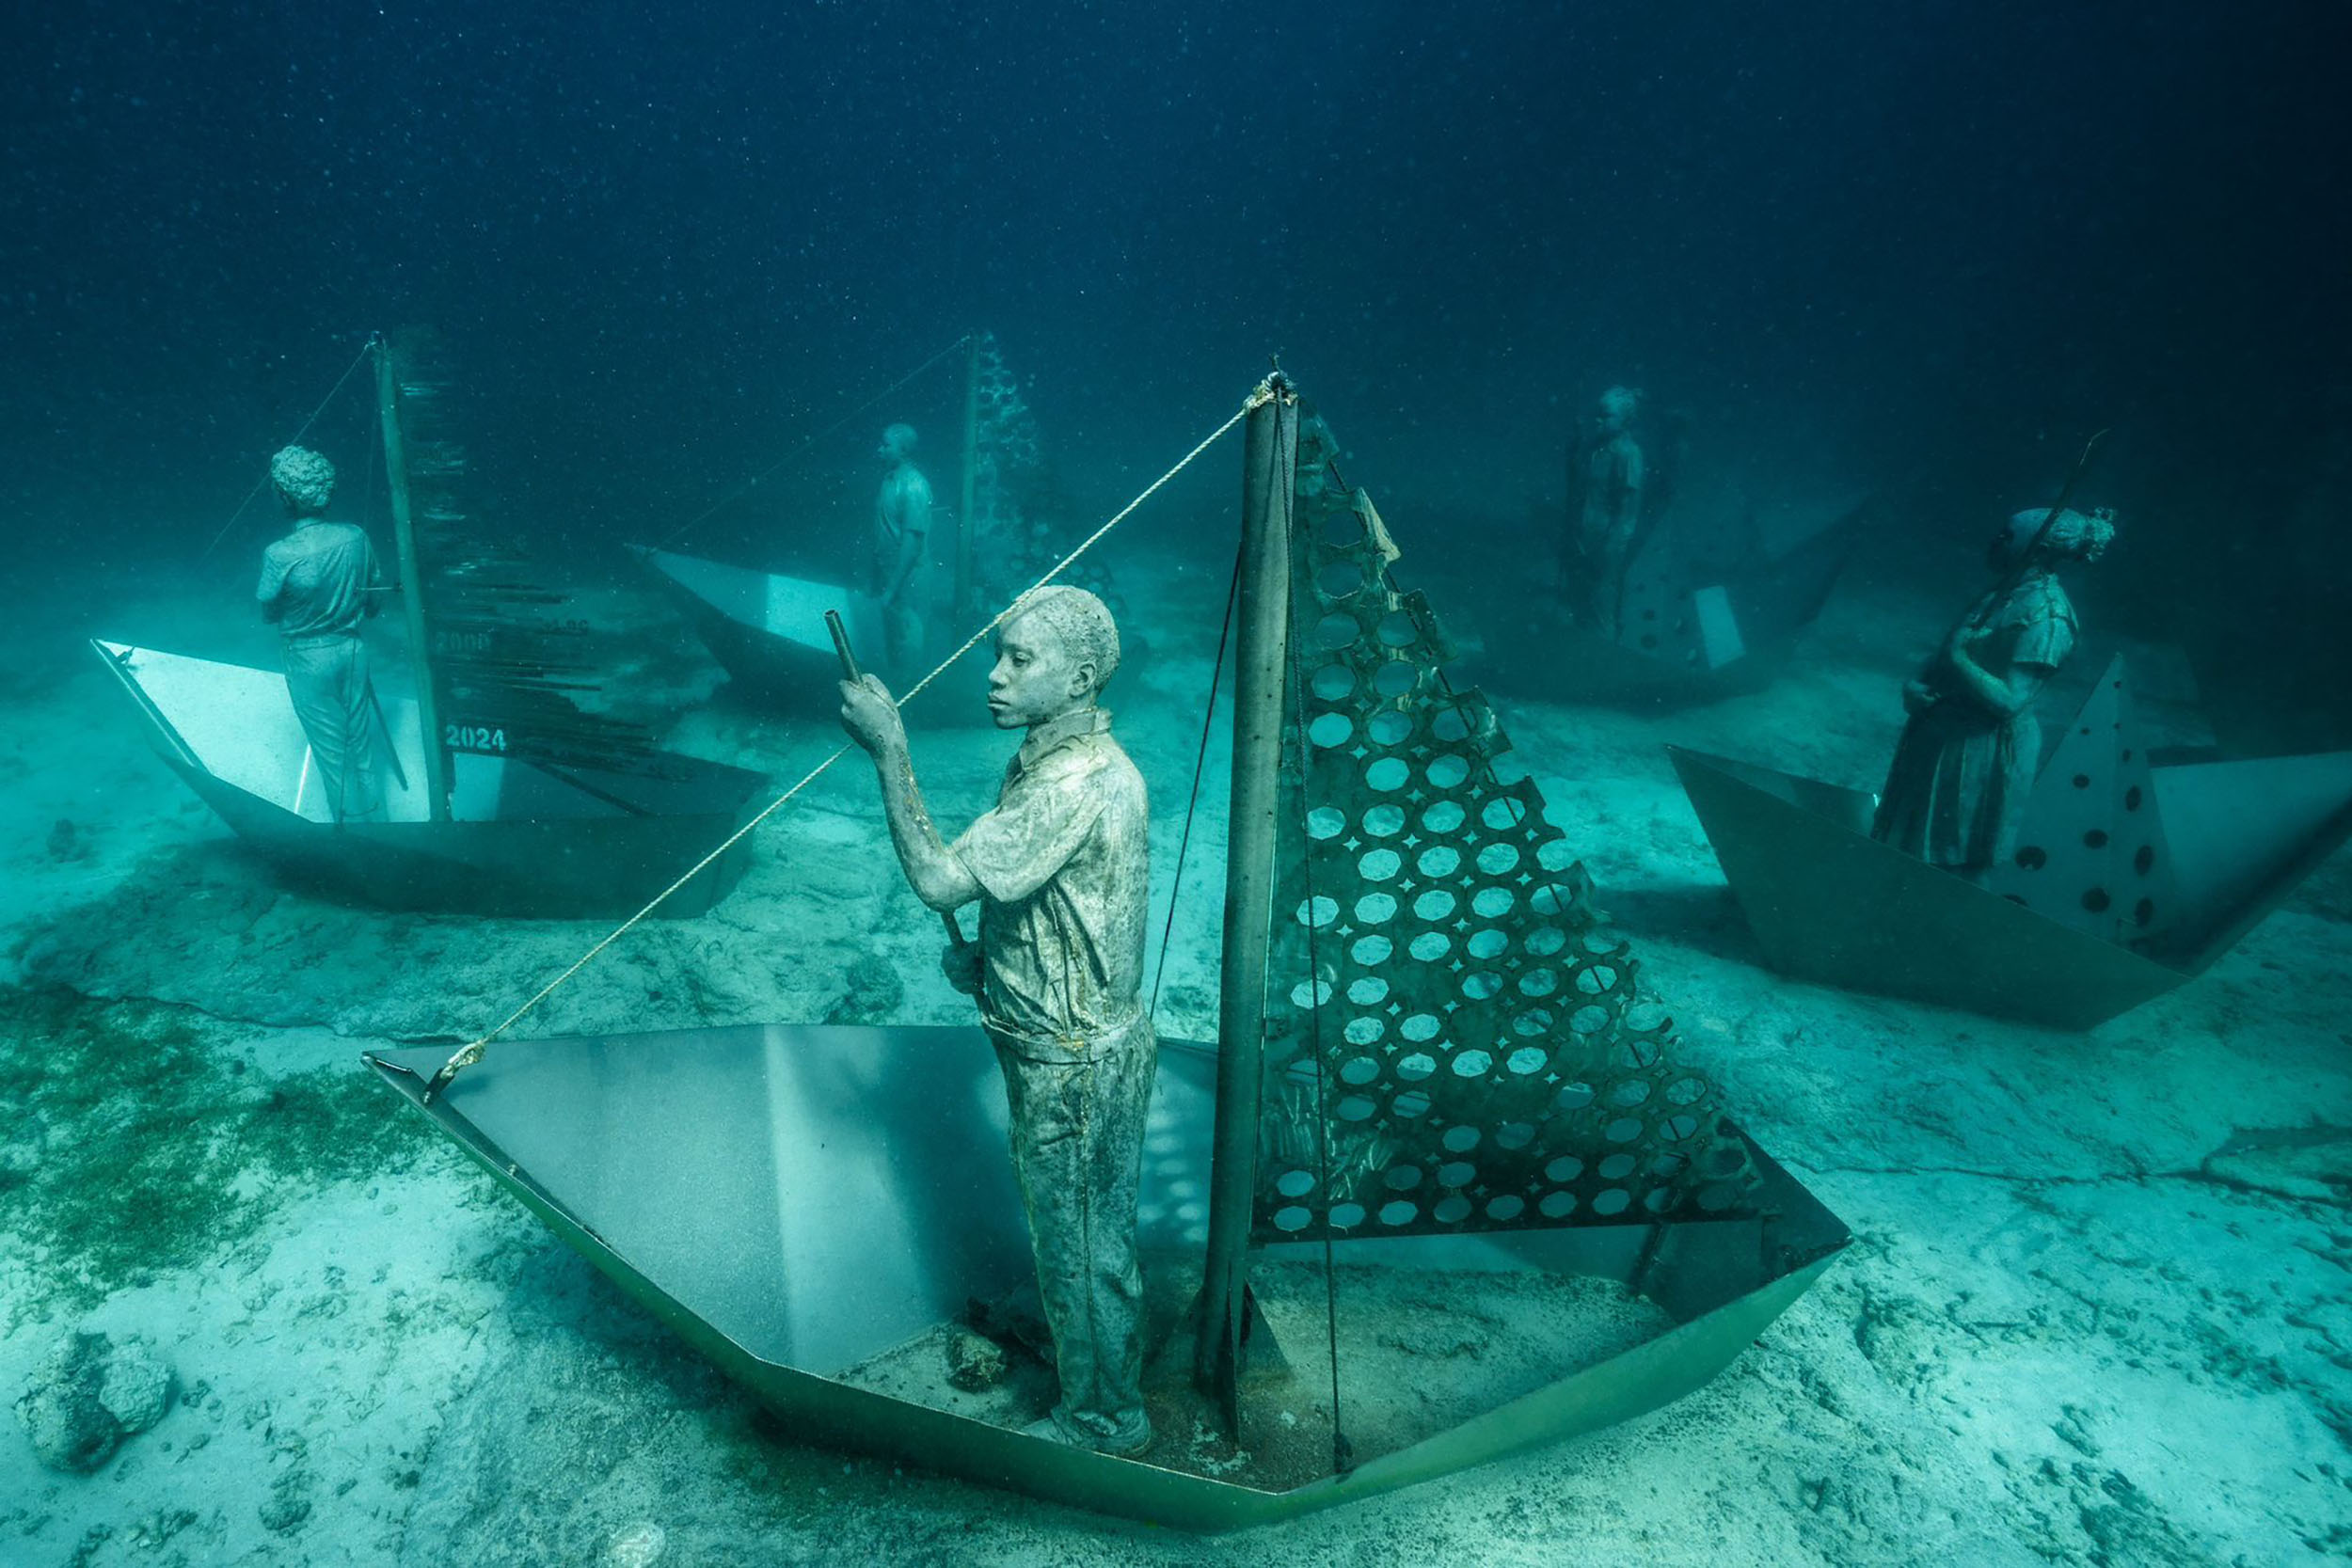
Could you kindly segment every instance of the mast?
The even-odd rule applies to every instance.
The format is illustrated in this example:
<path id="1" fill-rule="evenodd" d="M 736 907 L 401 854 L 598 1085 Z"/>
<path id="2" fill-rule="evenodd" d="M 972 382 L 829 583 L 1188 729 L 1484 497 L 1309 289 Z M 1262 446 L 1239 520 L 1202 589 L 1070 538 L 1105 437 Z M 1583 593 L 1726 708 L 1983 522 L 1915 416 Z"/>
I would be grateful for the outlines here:
<path id="1" fill-rule="evenodd" d="M 450 820 L 448 767 L 432 671 L 421 595 L 421 579 L 411 511 L 405 438 L 399 420 L 399 387 L 389 343 L 379 337 L 374 346 L 379 415 L 406 632 L 414 677 L 430 816 L 433 821 Z"/>
<path id="2" fill-rule="evenodd" d="M 1267 955 L 1271 929 L 1277 814 L 1288 655 L 1288 610 L 1298 410 L 1295 395 L 1278 372 L 1269 383 L 1275 395 L 1249 413 L 1246 432 L 1232 773 L 1223 938 L 1211 1204 L 1196 1376 L 1224 1410 L 1229 1430 L 1238 1433 L 1238 1392 L 1248 1324 L 1247 1258 L 1255 1192 L 1262 1092 Z"/>
<path id="3" fill-rule="evenodd" d="M 963 413 L 961 485 L 958 517 L 953 606 L 956 626 L 961 626 L 975 612 L 974 556 L 978 447 L 978 425 L 981 334 L 975 332 L 966 336 L 966 373 Z"/>

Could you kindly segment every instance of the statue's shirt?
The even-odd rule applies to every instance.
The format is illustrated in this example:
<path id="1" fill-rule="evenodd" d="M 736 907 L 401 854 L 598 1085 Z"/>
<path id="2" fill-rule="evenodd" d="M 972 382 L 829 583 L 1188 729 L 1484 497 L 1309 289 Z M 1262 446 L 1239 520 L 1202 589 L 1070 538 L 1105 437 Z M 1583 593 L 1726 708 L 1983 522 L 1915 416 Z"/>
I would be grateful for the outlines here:
<path id="1" fill-rule="evenodd" d="M 1148 804 L 1143 777 L 1109 732 L 1109 713 L 1091 708 L 1035 728 L 1007 771 L 997 806 L 974 822 L 950 847 L 982 888 L 983 1022 L 1020 1052 L 1048 1059 L 1084 1055 L 1088 1044 L 1130 1027 L 1138 1019 L 1148 895 Z"/>
<path id="2" fill-rule="evenodd" d="M 370 610 L 366 590 L 381 579 L 376 558 L 363 530 L 349 524 L 311 520 L 265 549 L 255 596 L 287 640 L 354 635 Z"/>
<path id="3" fill-rule="evenodd" d="M 926 535 L 930 529 L 933 494 L 928 479 L 914 464 L 902 462 L 895 466 L 883 478 L 877 495 L 875 520 L 876 538 L 886 560 L 892 558 L 908 534 Z"/>

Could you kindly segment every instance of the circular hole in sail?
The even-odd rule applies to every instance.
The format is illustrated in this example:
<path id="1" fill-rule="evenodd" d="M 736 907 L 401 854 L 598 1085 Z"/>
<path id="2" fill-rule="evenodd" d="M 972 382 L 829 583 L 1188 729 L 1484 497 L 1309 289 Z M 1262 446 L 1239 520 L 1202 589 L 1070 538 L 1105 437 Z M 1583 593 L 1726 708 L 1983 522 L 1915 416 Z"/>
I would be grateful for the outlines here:
<path id="1" fill-rule="evenodd" d="M 1433 1014 L 1416 1013 L 1405 1018 L 1399 1028 L 1400 1035 L 1406 1039 L 1414 1043 L 1423 1043 L 1437 1037 L 1440 1030 L 1440 1021 Z"/>
<path id="2" fill-rule="evenodd" d="M 1432 1219 L 1444 1224 L 1454 1224 L 1467 1217 L 1472 1209 L 1470 1201 L 1458 1194 L 1439 1201 L 1432 1211 Z"/>
<path id="3" fill-rule="evenodd" d="M 1525 1200 L 1516 1194 L 1505 1194 L 1492 1199 L 1487 1205 L 1486 1213 L 1491 1220 L 1507 1223 L 1518 1217 L 1526 1208 Z"/>
<path id="4" fill-rule="evenodd" d="M 1373 967 L 1386 960 L 1391 954 L 1392 944 L 1388 937 L 1374 934 L 1359 938 L 1351 946 L 1351 958 L 1360 967 Z"/>
<path id="5" fill-rule="evenodd" d="M 1443 1148 L 1449 1152 L 1463 1153 L 1475 1148 L 1481 1140 L 1481 1131 L 1471 1124 L 1457 1124 L 1445 1130 L 1440 1141 Z"/>
<path id="6" fill-rule="evenodd" d="M 1377 1108 L 1369 1098 L 1359 1095 L 1350 1095 L 1341 1098 L 1336 1108 L 1336 1114 L 1342 1120 L 1358 1121 L 1368 1119 Z"/>
<path id="7" fill-rule="evenodd" d="M 1437 1063 L 1428 1053 L 1416 1052 L 1400 1059 L 1394 1068 L 1395 1075 L 1399 1080 L 1410 1083 L 1422 1081 L 1435 1073 Z"/>
<path id="8" fill-rule="evenodd" d="M 1391 803 L 1381 803 L 1367 809 L 1362 817 L 1363 830 L 1370 835 L 1383 838 L 1392 836 L 1404 828 L 1406 817 L 1403 809 Z"/>
<path id="9" fill-rule="evenodd" d="M 1382 698 L 1393 700 L 1413 691 L 1419 683 L 1421 672 L 1418 666 L 1406 659 L 1393 659 L 1381 665 L 1375 673 L 1373 684 L 1375 692 Z"/>
<path id="10" fill-rule="evenodd" d="M 1364 1207 L 1359 1203 L 1348 1202 L 1335 1205 L 1329 1212 L 1326 1221 L 1333 1229 L 1347 1229 L 1361 1224 L 1366 1214 Z"/>
<path id="11" fill-rule="evenodd" d="M 1432 804 L 1422 815 L 1422 825 L 1424 832 L 1436 835 L 1449 834 L 1459 829 L 1466 817 L 1466 811 L 1459 803 L 1450 800 L 1440 800 Z"/>
<path id="12" fill-rule="evenodd" d="M 1485 846 L 1479 851 L 1477 864 L 1479 871 L 1489 876 L 1501 876 L 1514 869 L 1520 860 L 1519 850 L 1514 845 L 1495 841 Z"/>
<path id="13" fill-rule="evenodd" d="M 1464 1078 L 1476 1078 L 1485 1076 L 1492 1067 L 1492 1055 L 1482 1050 L 1470 1049 L 1458 1052 L 1451 1060 L 1451 1069 L 1456 1076 Z"/>
<path id="14" fill-rule="evenodd" d="M 1345 829 L 1347 820 L 1344 815 L 1334 808 L 1325 806 L 1312 809 L 1308 817 L 1308 830 L 1311 836 L 1318 840 L 1327 840 L 1336 836 Z"/>
<path id="15" fill-rule="evenodd" d="M 1408 951 L 1413 958 L 1424 963 L 1435 962 L 1446 957 L 1452 946 L 1451 940 L 1442 933 L 1435 931 L 1427 931 L 1417 936 L 1410 944 Z"/>
<path id="16" fill-rule="evenodd" d="M 1565 934 L 1554 926 L 1540 926 L 1525 933 L 1522 939 L 1524 948 L 1532 956 L 1548 957 L 1561 951 L 1565 943 Z"/>
<path id="17" fill-rule="evenodd" d="M 1408 1191 L 1419 1185 L 1423 1178 L 1423 1172 L 1419 1166 L 1407 1164 L 1391 1167 L 1384 1175 L 1383 1179 L 1387 1186 L 1395 1191 Z"/>
<path id="18" fill-rule="evenodd" d="M 1334 611 L 1324 616 L 1318 624 L 1315 635 L 1315 646 L 1327 650 L 1344 648 L 1359 640 L 1361 628 L 1354 616 L 1341 611 Z"/>
<path id="19" fill-rule="evenodd" d="M 1443 889 L 1428 889 L 1420 894 L 1413 906 L 1416 917 L 1425 922 L 1435 923 L 1442 921 L 1454 913 L 1456 902 L 1453 894 Z"/>
<path id="20" fill-rule="evenodd" d="M 1373 881 L 1384 881 L 1395 876 L 1402 867 L 1402 857 L 1394 850 L 1385 847 L 1377 847 L 1367 851 L 1359 859 L 1358 870 L 1364 879 Z"/>
<path id="21" fill-rule="evenodd" d="M 1402 1119 L 1414 1119 L 1427 1113 L 1431 1104 L 1430 1097 L 1421 1090 L 1410 1090 L 1399 1094 L 1392 1100 L 1391 1107 L 1393 1114 Z"/>
<path id="22" fill-rule="evenodd" d="M 1356 689 L 1357 681 L 1354 672 L 1343 663 L 1333 661 L 1321 666 L 1311 678 L 1310 689 L 1316 698 L 1328 702 L 1338 702 L 1350 696 Z"/>
<path id="23" fill-rule="evenodd" d="M 1343 1083 L 1358 1086 L 1367 1084 L 1378 1077 L 1381 1071 L 1380 1063 L 1369 1056 L 1359 1056 L 1349 1059 L 1341 1069 L 1339 1074 Z"/>
<path id="24" fill-rule="evenodd" d="M 1501 956 L 1509 948 L 1509 938 L 1502 932 L 1492 927 L 1473 933 L 1467 944 L 1466 950 L 1474 959 L 1491 959 Z"/>
<path id="25" fill-rule="evenodd" d="M 1515 895 L 1510 890 L 1497 886 L 1488 886 L 1478 891 L 1471 901 L 1471 907 L 1474 913 L 1485 919 L 1498 919 L 1512 909 L 1516 901 Z"/>
<path id="26" fill-rule="evenodd" d="M 1389 983 L 1379 976 L 1364 976 L 1350 982 L 1347 993 L 1348 1002 L 1359 1006 L 1372 1006 L 1384 1000 L 1389 992 Z"/>
<path id="27" fill-rule="evenodd" d="M 1356 919 L 1361 924 L 1374 925 L 1384 923 L 1395 914 L 1397 901 L 1388 894 L 1375 892 L 1364 895 L 1357 901 L 1354 911 Z M 1320 898 L 1316 899 L 1319 905 L 1327 901 Z M 1318 927 L 1327 922 L 1316 921 Z"/>
<path id="28" fill-rule="evenodd" d="M 1496 994 L 1502 985 L 1501 976 L 1490 971 L 1477 971 L 1463 976 L 1460 988 L 1465 997 L 1473 1001 L 1483 1001 Z"/>
<path id="29" fill-rule="evenodd" d="M 1506 795 L 1496 795 L 1488 799 L 1481 808 L 1480 819 L 1486 828 L 1495 832 L 1507 832 L 1516 829 L 1527 815 L 1526 808 L 1513 797 Z"/>
<path id="30" fill-rule="evenodd" d="M 1613 1143 L 1630 1142 L 1641 1135 L 1644 1124 L 1638 1117 L 1625 1117 L 1612 1120 L 1604 1130 L 1604 1138 Z"/>
<path id="31" fill-rule="evenodd" d="M 1321 593 L 1330 598 L 1343 598 L 1358 593 L 1364 586 L 1364 576 L 1360 565 L 1352 561 L 1341 560 L 1326 564 L 1316 575 L 1316 586 Z"/>
<path id="32" fill-rule="evenodd" d="M 1521 1122 L 1504 1122 L 1496 1127 L 1493 1136 L 1497 1147 L 1508 1150 L 1515 1150 L 1526 1147 L 1534 1138 L 1534 1129 L 1532 1124 Z"/>
<path id="33" fill-rule="evenodd" d="M 1306 981 L 1300 981 L 1291 990 L 1291 1000 L 1294 1006 L 1302 1008 L 1310 1008 L 1329 1001 L 1333 990 L 1328 982 L 1317 981 L 1311 984 Z"/>
<path id="34" fill-rule="evenodd" d="M 1382 643 L 1392 648 L 1405 648 L 1412 646 L 1419 641 L 1420 633 L 1411 616 L 1402 610 L 1391 611 L 1382 618 L 1377 628 L 1377 636 Z"/>
<path id="35" fill-rule="evenodd" d="M 1630 1204 L 1630 1195 L 1623 1189 L 1613 1188 L 1603 1191 L 1595 1196 L 1592 1207 L 1595 1213 L 1606 1216 L 1622 1213 Z"/>
<path id="36" fill-rule="evenodd" d="M 1319 928 L 1328 925 L 1337 917 L 1338 908 L 1336 901 L 1327 896 L 1318 895 L 1310 901 L 1302 901 L 1295 912 L 1296 923 Z"/>
<path id="37" fill-rule="evenodd" d="M 1417 1204 L 1402 1199 L 1395 1199 L 1383 1206 L 1379 1212 L 1379 1217 L 1383 1226 L 1399 1227 L 1409 1224 L 1418 1217 L 1419 1210 Z"/>
<path id="38" fill-rule="evenodd" d="M 1455 753 L 1444 753 L 1431 760 L 1424 768 L 1424 777 L 1432 787 L 1441 790 L 1451 790 L 1458 786 L 1467 779 L 1470 769 L 1468 761 Z"/>
<path id="39" fill-rule="evenodd" d="M 1455 1188 L 1464 1186 L 1475 1180 L 1477 1174 L 1475 1166 L 1468 1162 L 1456 1161 L 1444 1164 L 1438 1169 L 1437 1180 L 1441 1186 Z"/>
<path id="40" fill-rule="evenodd" d="M 1622 1151 L 1604 1157 L 1596 1168 L 1596 1173 L 1600 1180 L 1608 1181 L 1620 1181 L 1632 1173 L 1638 1164 L 1635 1157 L 1629 1153 Z"/>
<path id="41" fill-rule="evenodd" d="M 1538 1211 L 1544 1217 L 1555 1220 L 1565 1218 L 1575 1212 L 1578 1205 L 1575 1196 L 1559 1190 L 1545 1196 L 1538 1204 Z"/>
<path id="42" fill-rule="evenodd" d="M 1558 987 L 1558 974 L 1549 967 L 1539 966 L 1526 971 L 1517 984 L 1521 993 L 1532 998 L 1540 998 L 1550 994 Z"/>
<path id="43" fill-rule="evenodd" d="M 1520 1076 L 1528 1076 L 1543 1069 L 1549 1061 L 1548 1053 L 1529 1045 L 1514 1051 L 1506 1060 L 1506 1067 L 1511 1073 Z"/>
<path id="44" fill-rule="evenodd" d="M 1364 768 L 1364 778 L 1367 787 L 1381 792 L 1393 791 L 1410 781 L 1410 768 L 1401 758 L 1391 757 L 1376 758 Z"/>
<path id="45" fill-rule="evenodd" d="M 1353 721 L 1344 714 L 1333 710 L 1319 715 L 1310 722 L 1308 730 L 1309 740 L 1316 747 L 1327 749 L 1336 748 L 1345 743 L 1354 733 Z"/>
<path id="46" fill-rule="evenodd" d="M 1590 1105 L 1595 1098 L 1595 1092 L 1590 1085 L 1581 1082 L 1570 1082 L 1562 1085 L 1555 1095 L 1553 1105 L 1556 1112 L 1573 1112 L 1581 1110 Z"/>
<path id="47" fill-rule="evenodd" d="M 1278 1193 L 1286 1197 L 1300 1197 L 1312 1191 L 1317 1182 L 1313 1173 L 1303 1170 L 1292 1170 L 1282 1173 L 1278 1179 L 1276 1184 Z"/>
<path id="48" fill-rule="evenodd" d="M 1414 720 L 1408 715 L 1392 709 L 1377 712 L 1366 721 L 1366 734 L 1375 744 L 1391 747 L 1400 745 L 1411 736 Z"/>
<path id="49" fill-rule="evenodd" d="M 1651 1085 L 1646 1079 L 1629 1078 L 1619 1082 L 1611 1088 L 1609 1099 L 1612 1104 L 1623 1108 L 1632 1108 L 1644 1103 L 1651 1094 Z"/>
<path id="50" fill-rule="evenodd" d="M 1278 1228 L 1287 1232 L 1295 1232 L 1306 1228 L 1312 1219 L 1311 1212 L 1304 1207 L 1294 1205 L 1279 1209 L 1274 1217 L 1274 1223 Z"/>
<path id="51" fill-rule="evenodd" d="M 1455 849 L 1446 845 L 1433 845 L 1422 850 L 1416 861 L 1416 869 L 1423 877 L 1436 879 L 1450 878 L 1460 864 L 1462 855 Z"/>
<path id="52" fill-rule="evenodd" d="M 1583 1161 L 1573 1155 L 1561 1155 L 1550 1160 L 1543 1169 L 1546 1180 L 1556 1184 L 1565 1184 L 1573 1181 L 1583 1174 L 1584 1167 Z"/>

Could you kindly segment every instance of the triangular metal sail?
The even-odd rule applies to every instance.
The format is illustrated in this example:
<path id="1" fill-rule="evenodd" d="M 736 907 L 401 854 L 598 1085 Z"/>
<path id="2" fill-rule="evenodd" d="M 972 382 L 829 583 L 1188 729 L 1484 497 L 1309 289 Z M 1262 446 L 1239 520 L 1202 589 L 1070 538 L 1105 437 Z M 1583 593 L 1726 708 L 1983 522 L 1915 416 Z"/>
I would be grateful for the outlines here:
<path id="1" fill-rule="evenodd" d="M 2134 712 L 2124 662 L 2118 655 L 2107 667 L 2043 764 L 2021 815 L 2015 850 L 2006 863 L 1991 868 L 1987 887 L 2058 922 L 2110 942 L 2138 945 L 2161 935 L 2174 918 L 2171 855 L 2159 808 L 2147 745 Z"/>
<path id="2" fill-rule="evenodd" d="M 1398 586 L 1397 550 L 1369 496 L 1338 476 L 1333 438 L 1318 419 L 1300 435 L 1293 562 L 1294 654 L 1298 663 L 1279 822 L 1276 941 L 1268 995 L 1267 1115 L 1255 1230 L 1262 1239 L 1421 1234 L 1637 1222 L 1740 1208 L 1754 1172 L 1708 1078 L 1678 1061 L 1672 1017 L 1643 992 L 1629 942 L 1595 909 L 1590 882 L 1531 779 L 1503 783 L 1496 769 L 1511 743 L 1483 695 L 1453 689 L 1443 670 L 1454 650 L 1423 596 Z"/>

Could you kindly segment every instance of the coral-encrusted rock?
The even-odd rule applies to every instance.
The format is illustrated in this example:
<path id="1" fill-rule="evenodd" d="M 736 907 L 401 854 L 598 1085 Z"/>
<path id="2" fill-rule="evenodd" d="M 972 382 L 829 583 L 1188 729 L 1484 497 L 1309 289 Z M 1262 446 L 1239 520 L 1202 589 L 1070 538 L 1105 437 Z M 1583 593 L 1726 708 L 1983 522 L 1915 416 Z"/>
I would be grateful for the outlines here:
<path id="1" fill-rule="evenodd" d="M 152 1427 L 168 1406 L 171 1371 L 135 1340 L 118 1347 L 103 1334 L 75 1332 L 62 1338 L 44 1359 L 15 1408 L 39 1458 L 48 1466 L 70 1473 L 87 1474 L 102 1466 L 126 1437 Z"/>

